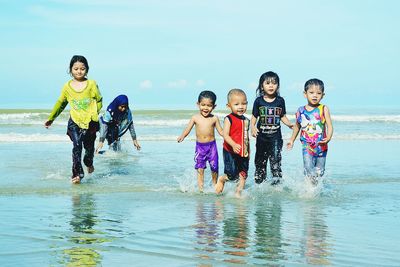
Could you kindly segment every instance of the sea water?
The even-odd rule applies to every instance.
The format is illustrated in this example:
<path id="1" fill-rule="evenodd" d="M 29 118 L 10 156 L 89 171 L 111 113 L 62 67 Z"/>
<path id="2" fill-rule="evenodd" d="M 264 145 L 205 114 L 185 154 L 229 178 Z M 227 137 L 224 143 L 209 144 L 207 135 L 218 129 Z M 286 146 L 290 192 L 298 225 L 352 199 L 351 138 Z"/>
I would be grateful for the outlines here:
<path id="1" fill-rule="evenodd" d="M 251 138 L 251 154 L 249 176 L 241 199 L 234 197 L 235 185 L 229 182 L 223 195 L 217 196 L 212 191 L 209 167 L 205 172 L 206 184 L 205 193 L 198 193 L 193 159 L 195 143 L 194 131 L 180 144 L 176 140 L 195 111 L 133 111 L 136 131 L 142 150 L 136 152 L 128 134 L 123 139 L 123 151 L 119 153 L 109 151 L 95 157 L 95 173 L 86 175 L 81 185 L 70 184 L 72 143 L 65 134 L 68 112 L 64 112 L 49 130 L 42 126 L 50 111 L 40 110 L 1 110 L 0 115 L 0 165 L 2 173 L 0 180 L 0 266 L 237 266 L 241 265 L 258 266 L 400 266 L 400 155 L 400 113 L 397 109 L 356 114 L 348 112 L 333 113 L 334 137 L 330 143 L 324 179 L 316 188 L 303 179 L 301 149 L 298 139 L 292 151 L 282 150 L 283 184 L 275 187 L 266 183 L 258 186 L 254 182 L 254 165 L 255 139 Z M 217 137 L 220 159 L 220 172 L 223 172 L 222 139 Z M 289 129 L 283 127 L 284 143 L 290 135 Z M 215 111 L 222 121 L 228 111 Z"/>

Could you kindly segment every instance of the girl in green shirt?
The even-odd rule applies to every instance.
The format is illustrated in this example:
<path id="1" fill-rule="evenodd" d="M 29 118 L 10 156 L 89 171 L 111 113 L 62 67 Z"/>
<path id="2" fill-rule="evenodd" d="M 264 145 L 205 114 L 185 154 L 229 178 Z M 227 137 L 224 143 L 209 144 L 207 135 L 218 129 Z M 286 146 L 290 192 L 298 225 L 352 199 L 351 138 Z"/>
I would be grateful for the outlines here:
<path id="1" fill-rule="evenodd" d="M 45 123 L 45 127 L 49 128 L 58 115 L 63 111 L 68 104 L 70 104 L 70 118 L 68 122 L 67 134 L 73 143 L 72 156 L 73 160 L 72 173 L 72 183 L 79 183 L 84 176 L 84 172 L 81 161 L 83 148 L 85 148 L 85 153 L 83 161 L 87 168 L 88 174 L 94 171 L 93 161 L 94 153 L 94 145 L 96 137 L 96 133 L 99 129 L 98 116 L 102 106 L 102 98 L 95 80 L 87 80 L 87 74 L 89 70 L 88 62 L 84 56 L 76 55 L 70 60 L 69 72 L 73 79 L 64 84 L 60 95 L 48 119 Z"/>

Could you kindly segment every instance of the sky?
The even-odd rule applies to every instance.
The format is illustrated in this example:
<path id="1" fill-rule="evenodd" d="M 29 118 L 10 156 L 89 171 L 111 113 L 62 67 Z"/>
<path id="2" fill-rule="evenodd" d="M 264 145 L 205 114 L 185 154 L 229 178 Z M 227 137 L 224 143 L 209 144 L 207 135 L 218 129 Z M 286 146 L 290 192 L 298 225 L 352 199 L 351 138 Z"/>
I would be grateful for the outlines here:
<path id="1" fill-rule="evenodd" d="M 260 75 L 271 70 L 280 75 L 280 95 L 285 98 L 288 109 L 297 107 L 306 103 L 302 93 L 305 82 L 311 78 L 318 78 L 324 81 L 326 94 L 323 102 L 335 110 L 368 107 L 399 107 L 400 90 L 398 81 L 400 66 L 400 1 L 392 0 L 318 0 L 245 1 L 205 0 L 194 1 L 172 0 L 148 0 L 144 1 L 116 0 L 50 0 L 14 1 L 0 0 L 0 29 L 1 33 L 0 50 L 0 108 L 51 108 L 60 94 L 63 84 L 71 78 L 67 72 L 71 57 L 76 54 L 85 56 L 90 64 L 89 78 L 97 81 L 106 106 L 118 94 L 128 94 L 132 106 L 137 109 L 196 109 L 197 95 L 203 90 L 213 90 L 217 96 L 217 109 L 225 108 L 227 92 L 232 88 L 240 88 L 246 91 L 250 107 L 256 96 L 256 89 Z"/>

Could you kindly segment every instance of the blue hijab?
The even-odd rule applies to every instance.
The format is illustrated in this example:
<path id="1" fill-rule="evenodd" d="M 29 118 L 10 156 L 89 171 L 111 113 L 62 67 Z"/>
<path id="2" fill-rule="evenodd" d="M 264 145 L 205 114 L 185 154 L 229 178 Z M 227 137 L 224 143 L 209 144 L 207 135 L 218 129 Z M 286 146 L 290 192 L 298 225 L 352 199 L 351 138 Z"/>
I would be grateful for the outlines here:
<path id="1" fill-rule="evenodd" d="M 124 114 L 129 110 L 129 104 L 128 97 L 125 95 L 119 95 L 108 105 L 107 110 L 110 114 L 113 120 L 117 120 Z M 127 109 L 123 112 L 119 111 L 118 106 L 122 106 L 120 105 L 126 105 Z"/>

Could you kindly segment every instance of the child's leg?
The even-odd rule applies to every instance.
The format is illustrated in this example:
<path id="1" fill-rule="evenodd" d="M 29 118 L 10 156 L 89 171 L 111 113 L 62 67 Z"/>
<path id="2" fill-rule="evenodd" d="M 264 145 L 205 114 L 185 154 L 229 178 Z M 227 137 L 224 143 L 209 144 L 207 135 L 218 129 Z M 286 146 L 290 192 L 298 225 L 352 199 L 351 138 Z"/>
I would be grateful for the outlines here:
<path id="1" fill-rule="evenodd" d="M 236 197 L 240 197 L 241 193 L 244 188 L 246 180 L 248 175 L 249 163 L 249 158 L 242 158 L 238 157 L 236 160 L 237 165 L 238 169 L 238 173 L 239 179 L 236 190 Z"/>
<path id="2" fill-rule="evenodd" d="M 84 137 L 83 145 L 85 149 L 85 154 L 83 160 L 84 164 L 86 165 L 88 169 L 88 173 L 92 173 L 94 170 L 93 164 L 93 160 L 95 148 L 94 148 L 96 136 L 96 133 L 94 133 L 87 131 Z"/>
<path id="3" fill-rule="evenodd" d="M 207 150 L 208 146 L 207 143 L 204 143 L 196 142 L 195 155 L 194 159 L 195 163 L 195 166 L 194 166 L 197 171 L 198 187 L 201 193 L 202 191 L 203 193 L 204 183 L 204 169 L 206 168 L 207 154 Z"/>
<path id="4" fill-rule="evenodd" d="M 316 158 L 312 155 L 310 155 L 307 151 L 303 151 L 303 155 L 304 173 L 306 177 L 306 178 L 310 179 L 311 182 L 316 183 L 316 175 L 315 170 Z"/>
<path id="5" fill-rule="evenodd" d="M 283 145 L 283 140 L 281 139 L 279 140 L 274 140 L 271 145 L 271 150 L 269 154 L 270 166 L 273 179 L 272 184 L 276 184 L 280 183 L 280 180 L 282 176 L 281 161 L 282 160 L 281 153 Z"/>
<path id="6" fill-rule="evenodd" d="M 324 174 L 325 170 L 326 156 L 322 156 L 324 157 L 317 157 L 315 161 L 315 173 L 317 177 L 322 177 Z"/>
<path id="7" fill-rule="evenodd" d="M 227 175 L 223 174 L 225 175 L 223 175 L 219 177 L 215 187 L 216 193 L 219 194 L 223 192 L 224 188 L 224 186 L 226 182 L 228 179 Z"/>
<path id="8" fill-rule="evenodd" d="M 203 192 L 204 186 L 204 169 L 200 168 L 198 168 L 197 171 L 197 175 L 198 187 L 200 192 Z"/>
<path id="9" fill-rule="evenodd" d="M 216 172 L 212 171 L 211 175 L 212 173 L 212 183 L 214 187 L 216 186 L 218 177 L 218 172 Z"/>
<path id="10" fill-rule="evenodd" d="M 255 163 L 255 183 L 259 184 L 263 182 L 266 178 L 266 167 L 268 159 L 268 156 L 266 148 L 266 143 L 261 141 L 257 140 L 256 146 Z"/>
<path id="11" fill-rule="evenodd" d="M 224 175 L 220 176 L 217 181 L 215 188 L 217 194 L 222 193 L 224 189 L 225 182 L 229 180 L 228 176 L 231 177 L 235 177 L 237 173 L 237 167 L 234 159 L 234 155 L 224 149 L 223 151 L 224 167 Z"/>
<path id="12" fill-rule="evenodd" d="M 215 140 L 210 146 L 210 152 L 208 156 L 208 159 L 212 175 L 212 183 L 214 187 L 215 187 L 218 178 L 219 162 L 217 146 Z"/>
<path id="13" fill-rule="evenodd" d="M 122 150 L 120 149 L 121 145 L 120 147 L 120 142 L 119 140 L 115 140 L 111 145 L 111 149 L 114 151 L 118 151 Z"/>
<path id="14" fill-rule="evenodd" d="M 69 118 L 68 124 L 67 133 L 73 143 L 72 156 L 73 165 L 72 166 L 72 182 L 75 183 L 79 183 L 82 178 L 84 177 L 84 173 L 81 162 L 82 150 L 82 139 L 83 135 L 81 129 L 70 119 Z"/>
<path id="15" fill-rule="evenodd" d="M 235 196 L 238 197 L 242 196 L 241 195 L 241 193 L 244 188 L 246 180 L 246 177 L 243 177 L 240 173 L 239 178 L 239 180 L 237 185 L 236 190 Z"/>

